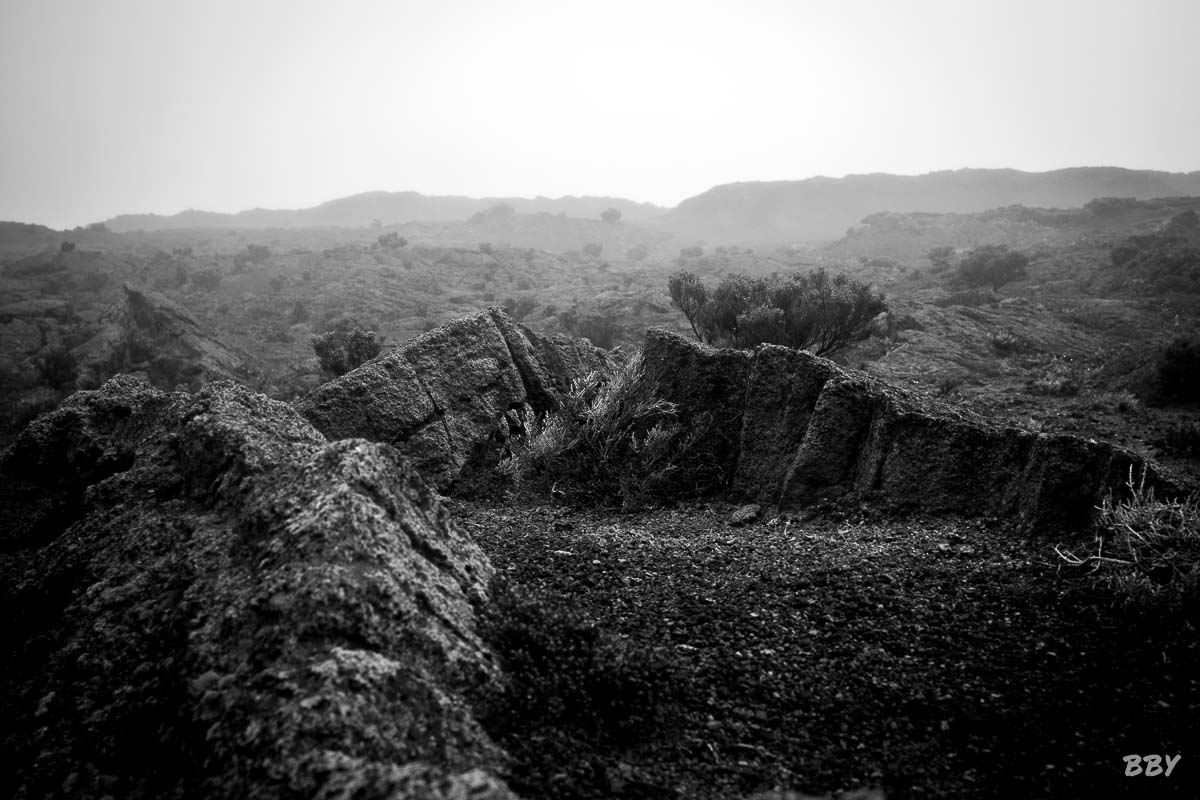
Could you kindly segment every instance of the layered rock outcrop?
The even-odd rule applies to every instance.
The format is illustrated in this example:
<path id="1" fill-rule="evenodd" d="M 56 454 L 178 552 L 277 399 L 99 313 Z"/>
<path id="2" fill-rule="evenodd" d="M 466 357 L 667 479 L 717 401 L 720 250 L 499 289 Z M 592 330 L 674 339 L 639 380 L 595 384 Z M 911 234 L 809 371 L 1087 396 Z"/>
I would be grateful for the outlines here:
<path id="1" fill-rule="evenodd" d="M 722 485 L 709 487 L 787 510 L 831 500 L 861 500 L 892 508 L 928 512 L 1003 516 L 1019 520 L 1030 528 L 1072 530 L 1086 527 L 1103 495 L 1146 467 L 1138 456 L 1109 444 L 1065 435 L 1045 435 L 991 424 L 804 352 L 768 345 L 753 352 L 715 349 L 665 330 L 648 331 L 643 352 L 647 388 L 656 396 L 677 404 L 683 425 L 704 425 L 708 433 L 691 457 L 711 475 L 711 464 L 721 465 Z"/>
<path id="2" fill-rule="evenodd" d="M 411 340 L 400 347 L 316 389 L 296 403 L 297 410 L 330 439 L 357 437 L 390 444 L 404 453 L 439 490 L 452 485 L 477 455 L 523 429 L 531 414 L 553 409 L 561 392 L 570 386 L 571 381 L 607 364 L 610 355 L 582 339 L 538 336 L 496 308 L 448 323 Z"/>
<path id="3" fill-rule="evenodd" d="M 120 372 L 140 374 L 158 388 L 195 390 L 207 383 L 219 380 L 236 380 L 244 382 L 254 377 L 252 359 L 247 355 L 221 342 L 207 331 L 186 309 L 162 295 L 125 284 L 124 300 L 100 325 L 93 336 L 72 351 L 79 365 L 79 388 L 94 388 L 111 376 Z"/>
<path id="4" fill-rule="evenodd" d="M 17 798 L 276 798 L 509 797 L 508 791 L 485 770 L 504 758 L 473 719 L 465 692 L 496 680 L 496 666 L 474 629 L 474 608 L 482 600 L 492 569 L 482 552 L 453 525 L 430 488 L 393 447 L 352 439 L 330 443 L 291 408 L 228 381 L 208 385 L 195 394 L 167 394 L 122 375 L 95 391 L 80 392 L 29 426 L 0 457 L 0 637 L 6 664 L 0 675 L 0 795 Z"/>

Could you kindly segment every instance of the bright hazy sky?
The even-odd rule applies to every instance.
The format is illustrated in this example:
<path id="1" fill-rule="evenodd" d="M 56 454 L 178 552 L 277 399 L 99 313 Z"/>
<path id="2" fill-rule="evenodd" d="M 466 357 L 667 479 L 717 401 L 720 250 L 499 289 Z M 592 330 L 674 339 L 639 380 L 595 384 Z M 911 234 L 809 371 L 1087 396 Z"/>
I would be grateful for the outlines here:
<path id="1" fill-rule="evenodd" d="M 747 0 L 671 2 L 608 0 L 337 0 L 0 0 L 0 218 L 68 227 L 124 213 L 302 207 L 366 190 L 403 190 L 476 196 L 613 195 L 670 205 L 719 183 L 872 172 L 918 173 L 971 166 L 1042 170 L 1087 164 L 1185 171 L 1200 170 L 1200 0 Z"/>

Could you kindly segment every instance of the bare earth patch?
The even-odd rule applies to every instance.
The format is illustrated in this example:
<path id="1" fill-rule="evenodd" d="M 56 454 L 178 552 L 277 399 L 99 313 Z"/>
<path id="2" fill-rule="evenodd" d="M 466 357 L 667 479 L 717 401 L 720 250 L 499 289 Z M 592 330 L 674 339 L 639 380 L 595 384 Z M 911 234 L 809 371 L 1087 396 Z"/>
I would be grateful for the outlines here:
<path id="1" fill-rule="evenodd" d="M 1060 563 L 1049 541 L 1020 540 L 1000 522 L 863 518 L 772 519 L 737 529 L 728 524 L 731 506 L 704 505 L 631 514 L 553 507 L 455 502 L 453 510 L 521 602 L 541 610 L 545 626 L 568 625 L 592 631 L 608 645 L 584 675 L 604 670 L 607 662 L 661 666 L 670 684 L 646 695 L 665 706 L 635 730 L 579 726 L 561 714 L 538 728 L 520 724 L 523 714 L 542 715 L 545 697 L 527 696 L 493 717 L 490 730 L 515 758 L 506 777 L 515 790 L 530 798 L 605 797 L 730 798 L 779 789 L 826 793 L 882 786 L 890 797 L 1197 797 L 1200 786 L 1200 650 L 1196 645 L 1196 613 L 1167 615 L 1153 608 L 1122 608 Z M 1126 778 L 1124 755 L 1182 755 L 1170 778 Z M 588 702 L 583 690 L 563 702 Z"/>

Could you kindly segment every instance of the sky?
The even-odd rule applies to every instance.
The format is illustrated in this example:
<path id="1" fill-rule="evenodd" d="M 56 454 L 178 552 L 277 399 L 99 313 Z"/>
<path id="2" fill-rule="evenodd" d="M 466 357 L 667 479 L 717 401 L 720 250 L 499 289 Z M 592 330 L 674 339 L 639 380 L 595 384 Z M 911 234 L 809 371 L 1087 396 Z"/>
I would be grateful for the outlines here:
<path id="1" fill-rule="evenodd" d="M 747 0 L 670 2 L 610 0 L 234 0 L 0 0 L 0 218 L 66 228 L 129 213 L 305 207 L 360 192 L 377 190 L 484 196 L 612 195 L 669 206 L 721 183 L 879 172 L 910 174 L 967 167 L 1008 167 L 1032 171 L 1102 165 L 1174 171 L 1200 171 L 1200 0 Z"/>

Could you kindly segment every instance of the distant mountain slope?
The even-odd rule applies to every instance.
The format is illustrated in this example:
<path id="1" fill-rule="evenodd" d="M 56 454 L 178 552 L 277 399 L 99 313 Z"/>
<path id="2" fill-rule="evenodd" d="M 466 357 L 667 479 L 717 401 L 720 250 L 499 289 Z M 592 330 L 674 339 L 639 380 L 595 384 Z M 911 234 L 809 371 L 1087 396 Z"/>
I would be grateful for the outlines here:
<path id="1" fill-rule="evenodd" d="M 753 182 L 722 185 L 687 200 L 661 217 L 658 223 L 677 235 L 714 241 L 771 242 L 829 240 L 840 238 L 849 228 L 875 212 L 975 212 L 1012 205 L 1048 208 L 1076 208 L 1098 197 L 1131 197 L 1141 199 L 1200 194 L 1200 172 L 1174 173 L 1106 167 L 1083 167 L 1036 173 L 1005 169 L 967 169 L 935 172 L 916 176 L 882 174 L 852 175 L 841 178 L 818 177 L 797 181 Z"/>
<path id="2" fill-rule="evenodd" d="M 167 216 L 152 214 L 121 215 L 107 221 L 108 228 L 117 232 L 197 228 L 249 229 L 317 227 L 363 227 L 376 220 L 386 225 L 408 222 L 435 222 L 462 221 L 499 203 L 506 203 L 521 213 L 563 213 L 571 217 L 596 218 L 607 208 L 618 208 L 626 221 L 644 221 L 661 215 L 665 210 L 652 204 L 611 197 L 513 198 L 473 198 L 458 196 L 426 196 L 416 192 L 380 192 L 359 194 L 326 202 L 312 208 L 288 210 L 256 209 L 230 214 L 190 210 Z"/>

